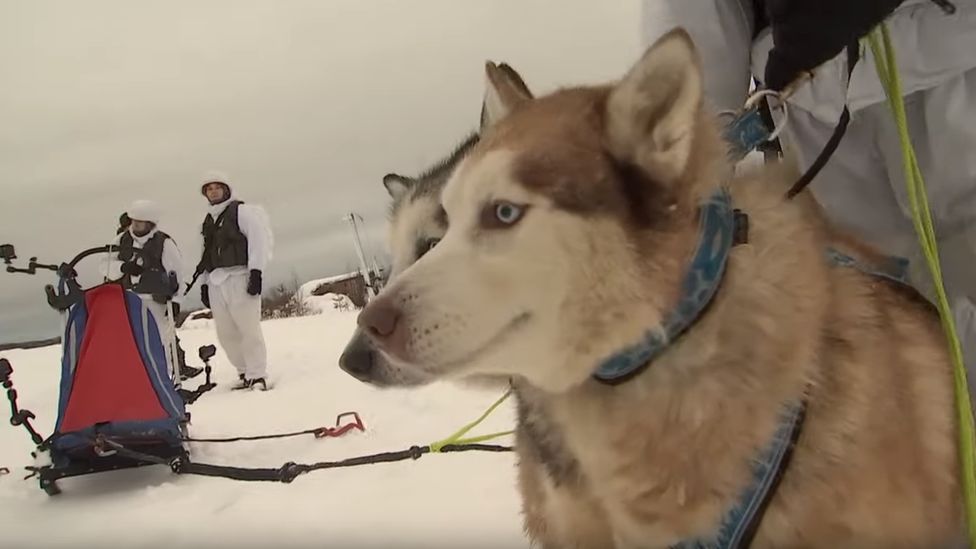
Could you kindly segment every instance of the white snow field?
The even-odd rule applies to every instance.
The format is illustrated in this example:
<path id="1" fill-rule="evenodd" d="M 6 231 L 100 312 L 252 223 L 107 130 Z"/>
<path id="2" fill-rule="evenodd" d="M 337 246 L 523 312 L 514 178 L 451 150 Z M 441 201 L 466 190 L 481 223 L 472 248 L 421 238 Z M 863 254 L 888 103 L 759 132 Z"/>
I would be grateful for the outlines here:
<path id="1" fill-rule="evenodd" d="M 23 480 L 33 446 L 24 430 L 8 425 L 5 401 L 0 431 L 0 466 L 11 470 L 0 478 L 0 548 L 66 547 L 269 547 L 500 548 L 529 546 L 522 533 L 513 453 L 472 452 L 428 455 L 416 460 L 319 471 L 300 476 L 293 483 L 251 482 L 177 474 L 160 465 L 59 480 L 63 493 L 52 498 L 39 489 L 36 479 Z M 191 443 L 191 456 L 197 462 L 256 467 L 278 467 L 287 462 L 310 463 L 407 448 L 440 440 L 479 416 L 503 392 L 442 384 L 416 389 L 380 390 L 361 384 L 337 368 L 337 359 L 355 327 L 355 313 L 325 308 L 320 315 L 263 322 L 274 389 L 267 392 L 229 391 L 237 375 L 220 350 L 212 362 L 218 387 L 188 408 L 193 415 L 189 433 L 195 437 L 219 437 L 293 431 L 334 424 L 337 413 L 358 410 L 366 426 L 366 433 L 353 430 L 341 438 L 316 439 L 309 435 L 298 438 L 216 444 Z M 46 436 L 52 430 L 57 411 L 60 346 L 0 353 L 12 363 L 21 406 L 37 413 L 36 427 Z M 179 331 L 190 364 L 199 366 L 197 346 L 218 342 L 209 321 L 192 321 Z M 514 420 L 514 407 L 509 399 L 469 435 L 511 430 Z M 512 444 L 510 435 L 493 442 Z M 195 388 L 202 375 L 186 383 Z"/>

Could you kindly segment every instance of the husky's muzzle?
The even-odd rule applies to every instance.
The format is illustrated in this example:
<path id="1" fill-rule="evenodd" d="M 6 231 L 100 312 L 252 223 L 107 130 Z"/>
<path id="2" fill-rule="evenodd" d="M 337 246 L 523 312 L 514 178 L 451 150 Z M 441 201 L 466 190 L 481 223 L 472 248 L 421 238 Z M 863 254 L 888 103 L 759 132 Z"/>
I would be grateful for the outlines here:
<path id="1" fill-rule="evenodd" d="M 358 328 L 347 345 L 339 359 L 339 365 L 342 370 L 361 382 L 380 387 L 414 386 L 425 384 L 431 380 L 427 377 L 422 375 L 418 372 L 407 371 L 392 364 L 383 354 L 362 328 Z"/>
<path id="2" fill-rule="evenodd" d="M 367 383 L 372 383 L 376 364 L 379 358 L 379 353 L 362 330 L 357 328 L 356 332 L 345 348 L 339 359 L 339 365 L 341 369 L 358 380 Z"/>

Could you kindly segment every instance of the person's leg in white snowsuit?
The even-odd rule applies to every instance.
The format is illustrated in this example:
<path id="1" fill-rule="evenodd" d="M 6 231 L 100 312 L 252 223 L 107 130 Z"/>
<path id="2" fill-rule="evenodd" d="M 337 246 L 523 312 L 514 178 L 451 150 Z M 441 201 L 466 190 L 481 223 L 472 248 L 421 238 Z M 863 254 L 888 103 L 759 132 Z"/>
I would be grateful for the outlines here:
<path id="1" fill-rule="evenodd" d="M 251 296 L 246 292 L 248 280 L 246 274 L 229 276 L 219 284 L 210 284 L 209 298 L 217 333 L 218 341 L 231 363 L 239 373 L 249 380 L 266 377 L 267 359 L 266 347 L 260 323 L 261 317 L 261 296 Z"/>
<path id="2" fill-rule="evenodd" d="M 957 326 L 969 375 L 971 393 L 976 394 L 976 69 L 971 69 L 935 87 L 917 91 L 904 97 L 909 131 L 926 187 L 936 235 L 944 284 Z M 909 258 L 913 285 L 933 302 L 936 298 L 932 279 L 914 229 L 907 191 L 897 128 L 887 105 L 882 103 L 869 106 L 853 113 L 847 136 L 810 189 L 834 222 L 861 235 L 887 253 Z M 788 133 L 803 166 L 808 165 L 833 130 L 832 125 L 818 120 L 805 111 L 793 109 Z"/>

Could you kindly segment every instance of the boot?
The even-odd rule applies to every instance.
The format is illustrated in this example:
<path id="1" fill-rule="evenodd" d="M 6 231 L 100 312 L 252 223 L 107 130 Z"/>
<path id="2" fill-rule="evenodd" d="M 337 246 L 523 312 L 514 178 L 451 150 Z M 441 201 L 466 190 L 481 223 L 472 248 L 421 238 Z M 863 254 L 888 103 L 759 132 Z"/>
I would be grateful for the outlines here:
<path id="1" fill-rule="evenodd" d="M 249 387 L 248 383 L 249 383 L 244 374 L 239 374 L 239 382 L 230 389 L 235 390 L 239 390 L 244 389 Z"/>
<path id="2" fill-rule="evenodd" d="M 268 389 L 267 383 L 263 377 L 255 378 L 256 379 L 249 380 L 249 386 L 252 390 L 256 388 L 260 389 L 262 391 L 267 391 Z"/>
<path id="3" fill-rule="evenodd" d="M 268 387 L 266 381 L 263 377 L 252 379 L 247 379 L 242 375 L 240 384 L 233 387 L 232 390 L 254 389 L 257 388 L 263 391 L 267 391 Z"/>

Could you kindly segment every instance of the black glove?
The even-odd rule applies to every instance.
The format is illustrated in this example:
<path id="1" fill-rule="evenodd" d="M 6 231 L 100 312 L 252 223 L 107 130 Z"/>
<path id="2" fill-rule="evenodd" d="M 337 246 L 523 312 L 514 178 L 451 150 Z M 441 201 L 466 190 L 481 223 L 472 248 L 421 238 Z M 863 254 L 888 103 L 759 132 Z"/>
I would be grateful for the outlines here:
<path id="1" fill-rule="evenodd" d="M 262 273 L 260 270 L 252 269 L 250 273 L 247 291 L 248 294 L 254 296 L 260 295 L 262 291 Z"/>
<path id="2" fill-rule="evenodd" d="M 174 321 L 179 317 L 181 309 L 180 304 L 174 302 L 172 305 L 172 310 L 174 318 Z"/>
<path id="3" fill-rule="evenodd" d="M 766 0 L 766 15 L 771 26 L 774 46 L 769 54 L 764 76 L 766 88 L 780 91 L 804 71 L 810 71 L 837 55 L 848 46 L 867 34 L 871 29 L 894 11 L 904 0 L 861 0 L 854 2 L 846 0 Z"/>
<path id="4" fill-rule="evenodd" d="M 169 301 L 169 297 L 165 295 L 161 294 L 153 294 L 152 297 L 153 301 L 160 304 L 165 304 Z"/>
<path id="5" fill-rule="evenodd" d="M 209 308 L 211 307 L 210 302 L 208 285 L 204 284 L 205 285 L 201 285 L 201 298 L 202 302 L 205 307 Z"/>
<path id="6" fill-rule="evenodd" d="M 125 262 L 121 264 L 120 271 L 124 274 L 131 276 L 141 276 L 144 270 L 143 267 L 134 262 Z"/>

